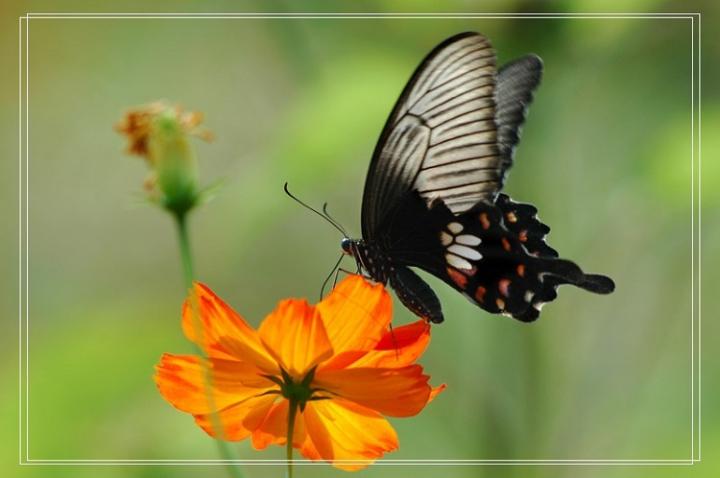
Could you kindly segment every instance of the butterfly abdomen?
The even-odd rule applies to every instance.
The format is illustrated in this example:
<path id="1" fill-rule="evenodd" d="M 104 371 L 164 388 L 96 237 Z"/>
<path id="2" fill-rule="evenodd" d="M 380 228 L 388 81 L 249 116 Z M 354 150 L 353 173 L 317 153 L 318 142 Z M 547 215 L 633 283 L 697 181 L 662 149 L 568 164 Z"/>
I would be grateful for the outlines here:
<path id="1" fill-rule="evenodd" d="M 403 266 L 393 268 L 393 272 L 390 277 L 390 283 L 395 291 L 398 298 L 405 306 L 415 314 L 433 323 L 441 323 L 444 319 L 442 312 L 440 303 L 430 286 L 411 270 Z"/>

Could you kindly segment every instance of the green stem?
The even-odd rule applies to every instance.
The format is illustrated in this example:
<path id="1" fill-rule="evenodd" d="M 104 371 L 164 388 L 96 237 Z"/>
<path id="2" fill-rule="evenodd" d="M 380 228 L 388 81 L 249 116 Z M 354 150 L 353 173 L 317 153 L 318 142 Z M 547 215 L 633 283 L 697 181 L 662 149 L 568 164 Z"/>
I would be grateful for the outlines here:
<path id="1" fill-rule="evenodd" d="M 218 451 L 222 459 L 227 461 L 237 459 L 230 448 L 224 440 L 224 430 L 215 407 L 212 389 L 212 378 L 209 369 L 204 367 L 203 379 L 205 392 L 211 412 L 211 425 L 218 438 L 214 440 L 217 445 Z M 191 291 L 193 286 L 194 271 L 189 239 L 186 214 L 176 214 L 175 216 L 178 232 L 180 252 L 184 276 L 184 283 L 186 290 Z M 197 313 L 197 303 L 195 295 L 191 293 L 189 296 L 191 301 L 193 327 L 196 337 L 201 337 L 202 335 L 199 317 Z M 239 468 L 232 463 L 228 463 L 227 468 L 231 478 L 244 478 Z M 197 351 L 202 357 L 205 352 L 195 343 Z"/>
<path id="2" fill-rule="evenodd" d="M 187 216 L 184 214 L 175 216 L 178 229 L 179 243 L 182 265 L 183 265 L 184 283 L 186 289 L 192 288 L 192 284 L 194 277 L 194 270 L 191 252 L 190 250 L 189 237 L 187 225 Z"/>
<path id="3" fill-rule="evenodd" d="M 293 466 L 292 462 L 293 456 L 293 442 L 295 422 L 298 405 L 296 401 L 290 398 L 289 402 L 288 427 L 286 449 L 287 471 L 287 478 L 293 478 Z"/>

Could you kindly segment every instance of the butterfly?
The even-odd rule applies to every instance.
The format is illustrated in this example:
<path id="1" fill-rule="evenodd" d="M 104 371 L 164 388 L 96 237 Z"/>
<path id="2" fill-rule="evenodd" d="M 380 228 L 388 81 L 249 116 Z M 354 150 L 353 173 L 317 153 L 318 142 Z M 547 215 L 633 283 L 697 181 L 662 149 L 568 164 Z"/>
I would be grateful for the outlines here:
<path id="1" fill-rule="evenodd" d="M 342 252 L 355 258 L 359 270 L 378 283 L 390 284 L 401 302 L 415 314 L 433 323 L 444 321 L 440 303 L 432 288 L 410 268 L 421 269 L 441 279 L 487 312 L 506 315 L 524 322 L 536 321 L 543 305 L 556 299 L 558 285 L 570 284 L 594 293 L 605 294 L 612 292 L 615 286 L 610 277 L 585 273 L 573 262 L 561 258 L 544 240 L 550 228 L 538 220 L 535 206 L 517 202 L 501 192 L 533 94 L 541 79 L 543 64 L 540 58 L 530 53 L 497 69 L 494 50 L 486 37 L 479 33 L 467 32 L 448 38 L 431 51 L 421 63 L 402 92 L 385 125 L 373 154 L 366 180 L 362 204 L 362 239 L 344 237 L 341 243 Z"/>

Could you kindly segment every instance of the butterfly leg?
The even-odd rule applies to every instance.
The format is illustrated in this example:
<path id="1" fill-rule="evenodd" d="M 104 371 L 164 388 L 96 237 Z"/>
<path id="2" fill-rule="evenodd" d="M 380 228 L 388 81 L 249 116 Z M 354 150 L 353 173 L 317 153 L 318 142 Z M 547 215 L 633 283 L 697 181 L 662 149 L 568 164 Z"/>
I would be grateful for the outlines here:
<path id="1" fill-rule="evenodd" d="M 342 254 L 324 281 L 321 287 L 320 296 L 320 300 L 322 300 L 324 293 L 325 288 L 327 284 L 331 277 L 335 274 L 335 278 L 334 280 L 332 289 L 334 289 L 337 282 L 338 271 L 341 269 L 339 267 L 344 257 L 344 254 Z"/>
<path id="2" fill-rule="evenodd" d="M 334 290 L 337 284 L 340 272 L 340 268 L 339 268 L 337 269 L 336 269 L 334 278 L 333 283 L 332 290 Z"/>
<path id="3" fill-rule="evenodd" d="M 370 276 L 359 269 L 355 272 L 343 268 L 339 268 L 337 273 L 343 273 L 349 275 L 359 275 L 365 279 L 369 281 L 377 282 L 375 279 Z"/>

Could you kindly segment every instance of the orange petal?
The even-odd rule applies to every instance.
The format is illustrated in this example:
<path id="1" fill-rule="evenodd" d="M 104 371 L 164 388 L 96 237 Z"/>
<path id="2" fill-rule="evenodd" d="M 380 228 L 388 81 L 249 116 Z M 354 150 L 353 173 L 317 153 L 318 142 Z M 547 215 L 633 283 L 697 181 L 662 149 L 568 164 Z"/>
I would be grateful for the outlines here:
<path id="1" fill-rule="evenodd" d="M 332 355 L 333 351 L 322 321 L 314 308 L 304 300 L 288 299 L 280 302 L 275 310 L 264 320 L 259 329 L 259 335 L 267 350 L 274 358 L 290 375 L 299 380 L 303 378 L 309 370 Z"/>
<path id="2" fill-rule="evenodd" d="M 349 351 L 368 350 L 372 349 L 381 338 L 392 318 L 392 300 L 384 287 L 380 284 L 372 285 L 359 275 L 351 275 L 339 283 L 331 293 L 316 306 L 321 316 L 336 355 Z"/>
<path id="3" fill-rule="evenodd" d="M 162 396 L 175 407 L 186 412 L 196 414 L 207 414 L 227 407 L 272 389 L 278 388 L 276 384 L 260 375 L 261 371 L 251 363 L 214 359 L 205 360 L 195 356 L 184 356 L 164 354 L 156 368 L 155 381 Z"/>
<path id="4" fill-rule="evenodd" d="M 370 464 L 367 460 L 374 460 L 398 447 L 398 438 L 392 426 L 379 413 L 343 399 L 309 401 L 304 413 L 307 438 L 301 449 L 301 454 L 312 460 L 322 459 L 330 462 L 339 469 L 354 470 L 363 468 Z M 353 464 L 352 460 L 361 460 Z"/>
<path id="5" fill-rule="evenodd" d="M 184 303 L 182 324 L 185 335 L 211 357 L 226 359 L 230 358 L 254 363 L 271 375 L 280 373 L 273 359 L 266 351 L 259 339 L 257 332 L 253 329 L 229 306 L 216 295 L 206 286 L 200 283 L 194 283 L 194 295 L 191 293 Z"/>
<path id="6" fill-rule="evenodd" d="M 347 365 L 354 368 L 365 367 L 399 368 L 412 364 L 425 350 L 430 341 L 430 325 L 422 319 L 413 323 L 401 326 L 385 333 L 374 349 L 352 363 Z"/>
<path id="7" fill-rule="evenodd" d="M 434 387 L 432 389 L 429 397 L 428 402 L 429 403 L 434 400 L 437 396 L 447 388 L 447 384 L 441 384 L 440 386 Z"/>
<path id="8" fill-rule="evenodd" d="M 289 402 L 284 399 L 275 404 L 265 417 L 261 425 L 252 433 L 252 444 L 255 449 L 260 450 L 265 449 L 268 445 L 273 444 L 281 445 L 287 443 Z M 293 446 L 299 448 L 305 440 L 306 435 L 303 417 L 298 409 L 295 419 L 293 438 Z"/>
<path id="9" fill-rule="evenodd" d="M 427 403 L 431 389 L 428 383 L 429 376 L 423 374 L 423 369 L 418 365 L 412 365 L 401 368 L 355 368 L 335 370 L 318 370 L 313 382 L 314 386 L 325 390 L 389 416 L 412 416 L 420 412 Z"/>
<path id="10" fill-rule="evenodd" d="M 323 363 L 319 367 L 320 370 L 343 369 L 350 366 L 369 353 L 369 352 L 362 350 L 353 350 L 349 351 L 346 351 L 334 356 L 329 360 Z"/>
<path id="11" fill-rule="evenodd" d="M 275 394 L 252 397 L 235 405 L 229 407 L 214 414 L 195 415 L 195 422 L 211 436 L 225 440 L 238 441 L 246 438 L 261 425 L 274 403 L 279 397 Z M 222 429 L 222 433 L 217 432 Z"/>

